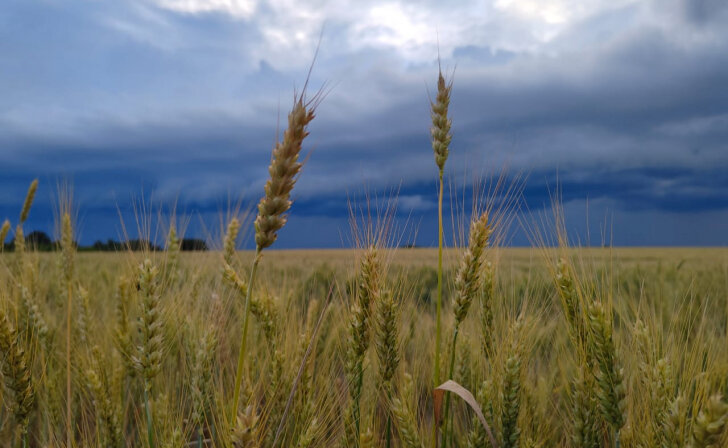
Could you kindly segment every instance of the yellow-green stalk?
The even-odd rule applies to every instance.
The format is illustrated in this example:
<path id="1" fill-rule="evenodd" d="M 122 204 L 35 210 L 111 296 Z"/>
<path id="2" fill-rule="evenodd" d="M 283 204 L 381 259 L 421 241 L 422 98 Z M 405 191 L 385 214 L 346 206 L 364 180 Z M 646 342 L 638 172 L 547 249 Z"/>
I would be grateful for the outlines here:
<path id="1" fill-rule="evenodd" d="M 450 132 L 451 121 L 448 117 L 448 112 L 452 83 L 446 81 L 440 70 L 438 76 L 438 90 L 435 102 L 431 102 L 431 110 L 432 126 L 431 130 L 432 140 L 432 145 L 439 172 L 438 217 L 438 259 L 436 313 L 436 333 L 434 367 L 433 388 L 440 385 L 440 373 L 441 337 L 442 328 L 441 319 L 442 297 L 442 266 L 443 244 L 443 199 L 444 187 L 443 180 L 445 163 L 449 154 L 449 145 L 452 137 Z"/>
<path id="2" fill-rule="evenodd" d="M 304 102 L 304 93 L 294 99 L 294 105 L 288 116 L 288 127 L 284 133 L 283 140 L 277 143 L 272 153 L 272 159 L 269 169 L 270 176 L 265 186 L 265 194 L 258 204 L 258 214 L 254 223 L 255 229 L 256 252 L 250 274 L 245 302 L 240 348 L 238 356 L 233 402 L 230 422 L 234 421 L 237 414 L 242 379 L 252 292 L 256 272 L 264 249 L 272 245 L 277 238 L 277 233 L 285 224 L 287 220 L 286 212 L 290 209 L 292 203 L 290 195 L 302 166 L 299 158 L 304 138 L 308 135 L 307 126 L 314 119 L 315 102 Z"/>
<path id="3" fill-rule="evenodd" d="M 369 346 L 371 331 L 371 323 L 372 307 L 377 304 L 380 292 L 380 281 L 381 271 L 376 249 L 373 245 L 366 252 L 361 260 L 359 278 L 355 301 L 351 307 L 349 329 L 349 338 L 347 350 L 347 362 L 346 367 L 351 403 L 351 412 L 354 423 L 352 439 L 357 440 L 360 434 L 360 398 L 363 382 L 363 368 L 365 355 Z"/>
<path id="4" fill-rule="evenodd" d="M 66 335 L 66 416 L 67 446 L 71 448 L 73 435 L 72 414 L 72 401 L 73 397 L 71 389 L 71 344 L 72 322 L 73 285 L 74 267 L 74 259 L 75 249 L 73 241 L 73 232 L 70 213 L 66 210 L 61 217 L 61 248 L 63 275 L 67 296 Z"/>
<path id="5" fill-rule="evenodd" d="M 483 354 L 487 360 L 493 355 L 493 311 L 495 296 L 495 274 L 493 264 L 486 260 L 483 264 L 482 282 L 481 289 L 479 293 L 480 303 L 480 328 Z"/>
<path id="6" fill-rule="evenodd" d="M 483 270 L 483 253 L 488 244 L 491 231 L 488 221 L 488 213 L 483 213 L 479 218 L 472 221 L 470 226 L 468 247 L 463 256 L 455 280 L 455 300 L 454 307 L 455 321 L 447 379 L 452 379 L 454 368 L 458 337 L 461 323 L 465 320 L 475 295 L 480 289 Z M 450 394 L 447 392 L 443 420 L 447 426 L 450 403 Z M 443 446 L 447 446 L 447 427 L 443 434 Z"/>

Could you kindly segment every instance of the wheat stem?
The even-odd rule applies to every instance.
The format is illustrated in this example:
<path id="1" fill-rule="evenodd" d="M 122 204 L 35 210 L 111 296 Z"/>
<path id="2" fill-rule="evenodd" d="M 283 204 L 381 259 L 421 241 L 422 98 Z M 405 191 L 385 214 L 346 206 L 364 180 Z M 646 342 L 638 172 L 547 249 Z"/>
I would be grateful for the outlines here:
<path id="1" fill-rule="evenodd" d="M 246 297 L 243 321 L 242 330 L 241 343 L 238 358 L 236 373 L 236 377 L 234 393 L 233 406 L 231 412 L 231 423 L 235 421 L 238 407 L 242 380 L 244 361 L 244 356 L 246 348 L 247 332 L 249 320 L 252 289 L 258 265 L 261 258 L 261 250 L 259 247 L 256 252 L 250 275 Z"/>
<path id="2" fill-rule="evenodd" d="M 147 380 L 145 378 L 144 383 L 144 401 L 145 411 L 147 423 L 147 433 L 148 443 L 150 448 L 154 448 L 153 429 L 152 420 L 152 416 L 149 401 L 149 385 Z"/>
<path id="3" fill-rule="evenodd" d="M 441 341 L 441 319 L 442 297 L 442 278 L 443 274 L 442 269 L 443 241 L 443 222 L 442 213 L 443 191 L 443 169 L 440 169 L 439 174 L 438 216 L 438 257 L 437 280 L 436 320 L 435 361 L 434 359 L 435 366 L 433 387 L 437 387 L 440 383 L 440 363 Z"/>
<path id="4" fill-rule="evenodd" d="M 438 281 L 436 315 L 435 367 L 434 374 L 433 388 L 437 388 L 440 383 L 441 325 L 442 285 L 442 261 L 443 239 L 443 221 L 442 214 L 443 192 L 444 188 L 443 184 L 444 166 L 449 154 L 449 145 L 452 137 L 450 132 L 451 122 L 448 117 L 448 113 L 452 83 L 447 83 L 441 71 L 438 71 L 438 91 L 435 102 L 431 102 L 431 115 L 432 123 L 431 132 L 433 149 L 436 163 L 439 169 L 438 221 Z M 433 425 L 433 444 L 436 445 L 437 425 Z"/>

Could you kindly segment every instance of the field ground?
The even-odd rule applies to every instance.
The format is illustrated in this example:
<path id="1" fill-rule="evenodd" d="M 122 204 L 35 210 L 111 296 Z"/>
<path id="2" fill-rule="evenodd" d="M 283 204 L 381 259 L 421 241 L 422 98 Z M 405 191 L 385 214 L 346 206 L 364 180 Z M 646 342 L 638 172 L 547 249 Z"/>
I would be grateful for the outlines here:
<path id="1" fill-rule="evenodd" d="M 230 259 L 238 280 L 223 275 L 222 252 L 80 253 L 69 259 L 57 253 L 0 254 L 0 346 L 5 354 L 0 413 L 0 446 L 66 446 L 66 337 L 71 337 L 71 424 L 75 446 L 152 447 L 206 446 L 270 448 L 280 423 L 282 447 L 387 447 L 429 447 L 433 439 L 433 350 L 435 338 L 436 249 L 380 249 L 375 252 L 356 250 L 269 250 L 264 253 L 253 292 L 251 324 L 242 378 L 241 401 L 235 421 L 229 419 L 251 252 L 238 252 Z M 453 248 L 445 251 L 441 381 L 450 377 L 474 393 L 501 447 L 615 447 L 692 447 L 727 446 L 728 407 L 721 398 L 728 393 L 728 248 L 599 248 L 565 249 L 495 248 L 484 251 L 483 281 L 469 298 L 462 296 L 463 283 L 458 283 L 464 251 Z M 459 398 L 451 404 L 448 447 L 487 447 L 482 426 Z M 288 418 L 283 418 L 287 398 L 295 383 L 297 387 Z M 371 293 L 370 310 L 362 313 L 358 303 Z M 71 327 L 65 322 L 70 291 Z M 314 339 L 315 323 L 321 314 L 323 321 Z M 329 289 L 334 294 L 323 313 Z M 457 349 L 452 349 L 457 321 Z M 310 343 L 310 358 L 303 356 Z"/>

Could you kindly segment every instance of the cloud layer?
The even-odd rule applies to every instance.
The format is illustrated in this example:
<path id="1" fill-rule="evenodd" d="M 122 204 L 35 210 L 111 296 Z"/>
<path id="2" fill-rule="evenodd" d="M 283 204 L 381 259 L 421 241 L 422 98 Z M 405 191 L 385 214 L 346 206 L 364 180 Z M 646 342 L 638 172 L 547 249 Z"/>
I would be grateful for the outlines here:
<path id="1" fill-rule="evenodd" d="M 410 2 L 203 0 L 133 0 L 118 2 L 10 0 L 0 17 L 0 82 L 5 88 L 0 100 L 0 218 L 15 216 L 28 180 L 38 175 L 50 190 L 58 179 L 72 179 L 80 203 L 87 211 L 85 240 L 116 235 L 97 224 L 115 219 L 115 205 L 128 203 L 130 195 L 153 191 L 156 200 L 205 214 L 215 212 L 230 196 L 255 200 L 261 190 L 279 120 L 283 120 L 295 88 L 301 88 L 318 43 L 320 48 L 310 84 L 315 88 L 328 82 L 331 88 L 311 128 L 311 156 L 296 191 L 294 214 L 309 223 L 281 243 L 295 246 L 296 235 L 309 234 L 316 245 L 339 245 L 342 239 L 330 229 L 346 229 L 347 199 L 361 191 L 399 190 L 401 215 L 419 222 L 421 243 L 428 244 L 435 170 L 429 143 L 429 94 L 434 86 L 439 54 L 443 68 L 455 76 L 452 109 L 454 136 L 448 170 L 453 179 L 497 171 L 502 167 L 528 176 L 524 199 L 531 208 L 549 203 L 549 189 L 559 185 L 566 202 L 602 204 L 623 244 L 728 244 L 725 234 L 706 218 L 728 215 L 728 44 L 728 5 L 718 0 L 462 1 L 455 6 L 434 1 Z M 666 216 L 705 227 L 699 240 L 678 232 L 645 230 L 671 222 Z M 39 212 L 38 226 L 47 226 L 52 214 Z M 40 206 L 52 210 L 48 196 Z"/>

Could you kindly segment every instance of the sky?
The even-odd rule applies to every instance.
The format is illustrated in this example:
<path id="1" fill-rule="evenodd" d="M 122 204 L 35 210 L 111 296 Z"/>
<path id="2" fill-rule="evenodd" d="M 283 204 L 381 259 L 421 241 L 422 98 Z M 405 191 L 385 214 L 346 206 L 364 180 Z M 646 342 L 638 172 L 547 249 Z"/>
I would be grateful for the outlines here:
<path id="1" fill-rule="evenodd" d="M 137 232 L 134 209 L 154 218 L 156 233 L 163 234 L 173 208 L 188 236 L 205 238 L 218 245 L 221 223 L 236 204 L 251 210 L 261 196 L 271 150 L 295 95 L 303 86 L 318 46 L 309 86 L 310 93 L 323 86 L 327 89 L 304 145 L 305 167 L 295 188 L 289 222 L 281 232 L 277 248 L 338 247 L 351 244 L 350 210 L 396 203 L 397 241 L 426 246 L 436 245 L 437 170 L 430 144 L 430 106 L 439 66 L 453 79 L 451 110 L 453 139 L 446 169 L 446 222 L 470 212 L 473 197 L 481 197 L 500 176 L 519 193 L 508 244 L 529 245 L 534 224 L 551 215 L 553 197 L 561 197 L 567 230 L 579 244 L 650 245 L 728 245 L 728 2 L 721 0 L 485 0 L 438 1 L 274 0 L 4 0 L 0 17 L 0 218 L 16 222 L 28 184 L 36 176 L 40 181 L 38 199 L 25 228 L 53 232 L 59 185 L 72 184 L 79 240 L 86 244 Z"/>

